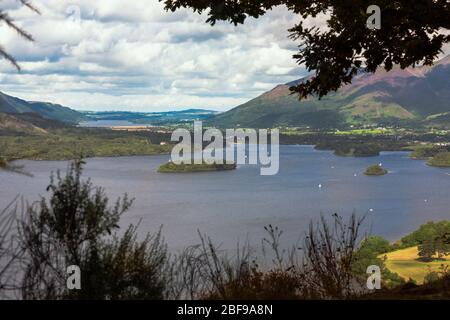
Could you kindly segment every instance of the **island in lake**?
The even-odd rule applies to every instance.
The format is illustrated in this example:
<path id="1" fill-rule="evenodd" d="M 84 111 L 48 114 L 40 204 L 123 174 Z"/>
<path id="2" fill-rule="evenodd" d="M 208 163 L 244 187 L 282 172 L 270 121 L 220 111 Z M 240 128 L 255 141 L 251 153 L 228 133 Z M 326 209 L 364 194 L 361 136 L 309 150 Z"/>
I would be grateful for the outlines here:
<path id="1" fill-rule="evenodd" d="M 368 167 L 364 173 L 365 175 L 372 176 L 380 176 L 388 174 L 388 170 L 384 169 L 381 165 L 373 165 L 369 167 Z"/>
<path id="2" fill-rule="evenodd" d="M 169 161 L 159 167 L 158 172 L 163 173 L 176 173 L 199 172 L 203 172 L 220 171 L 233 170 L 237 167 L 235 163 L 229 164 L 209 164 L 205 163 L 199 164 L 187 164 L 183 163 L 177 164 L 173 162 Z"/>

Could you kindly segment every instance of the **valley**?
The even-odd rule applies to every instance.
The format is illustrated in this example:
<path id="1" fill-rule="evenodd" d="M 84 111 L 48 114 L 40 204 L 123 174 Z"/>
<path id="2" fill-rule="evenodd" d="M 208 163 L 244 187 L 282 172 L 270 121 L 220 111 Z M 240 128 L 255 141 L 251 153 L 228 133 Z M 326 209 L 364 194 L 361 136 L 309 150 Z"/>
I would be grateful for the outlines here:
<path id="1" fill-rule="evenodd" d="M 376 156 L 383 151 L 414 151 L 410 157 L 427 160 L 430 166 L 450 167 L 449 155 L 450 149 L 450 57 L 448 56 L 431 67 L 419 67 L 412 69 L 395 69 L 388 73 L 381 71 L 374 74 L 359 74 L 352 83 L 321 99 L 311 98 L 299 101 L 297 96 L 290 94 L 290 87 L 305 79 L 279 86 L 242 105 L 223 113 L 204 109 L 188 109 L 180 111 L 154 112 L 100 111 L 79 112 L 61 105 L 42 102 L 32 102 L 0 93 L 0 157 L 7 161 L 16 159 L 59 160 L 72 159 L 80 155 L 87 157 L 145 155 L 169 153 L 171 149 L 170 136 L 174 128 L 192 128 L 193 121 L 203 121 L 205 127 L 230 128 L 280 128 L 280 144 L 315 145 L 317 150 L 333 150 L 336 155 L 357 157 Z M 426 91 L 417 89 L 426 87 Z"/>

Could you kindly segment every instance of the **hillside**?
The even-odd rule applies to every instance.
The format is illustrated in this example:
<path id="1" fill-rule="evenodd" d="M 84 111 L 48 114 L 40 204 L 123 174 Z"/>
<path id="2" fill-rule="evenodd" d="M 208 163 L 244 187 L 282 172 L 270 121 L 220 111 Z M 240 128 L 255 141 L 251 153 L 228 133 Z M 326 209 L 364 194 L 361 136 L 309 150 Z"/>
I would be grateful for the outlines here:
<path id="1" fill-rule="evenodd" d="M 426 66 L 401 70 L 398 66 L 389 72 L 381 70 L 373 74 L 362 73 L 355 77 L 352 84 L 344 86 L 335 93 L 330 94 L 320 100 L 312 97 L 300 102 L 296 96 L 291 94 L 289 88 L 303 79 L 279 86 L 250 101 L 229 111 L 216 116 L 211 120 L 211 124 L 220 127 L 264 127 L 287 126 L 306 126 L 318 128 L 345 127 L 353 124 L 357 125 L 368 124 L 405 124 L 416 125 L 421 124 L 446 127 L 450 127 L 450 55 L 431 67 Z"/>
<path id="2" fill-rule="evenodd" d="M 47 132 L 44 129 L 33 124 L 27 121 L 25 121 L 11 115 L 7 114 L 0 113 L 0 135 L 5 135 L 8 133 L 14 133 L 37 134 L 42 134 Z"/>
<path id="3" fill-rule="evenodd" d="M 67 107 L 55 104 L 42 102 L 30 102 L 14 97 L 5 94 L 0 92 L 0 113 L 13 114 L 19 114 L 32 113 L 40 115 L 42 118 L 61 121 L 62 122 L 70 123 L 74 124 L 84 119 L 84 115 L 80 113 Z"/>

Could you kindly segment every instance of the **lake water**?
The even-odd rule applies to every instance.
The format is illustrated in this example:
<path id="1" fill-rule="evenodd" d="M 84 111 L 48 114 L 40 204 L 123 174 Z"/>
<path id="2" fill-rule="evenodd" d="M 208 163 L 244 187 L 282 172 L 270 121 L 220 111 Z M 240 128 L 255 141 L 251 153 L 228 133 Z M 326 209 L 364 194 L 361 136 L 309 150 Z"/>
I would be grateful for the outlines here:
<path id="1" fill-rule="evenodd" d="M 197 230 L 207 234 L 224 248 L 235 248 L 237 241 L 243 242 L 248 238 L 254 245 L 259 245 L 264 235 L 263 226 L 270 224 L 278 226 L 284 230 L 284 243 L 293 243 L 306 231 L 310 220 L 319 218 L 321 214 L 328 216 L 335 212 L 348 217 L 353 211 L 360 215 L 368 214 L 365 230 L 395 240 L 429 220 L 450 219 L 450 169 L 440 169 L 427 166 L 424 161 L 410 160 L 407 152 L 385 152 L 378 157 L 364 158 L 338 157 L 327 151 L 317 151 L 311 146 L 280 146 L 280 173 L 274 176 L 260 176 L 259 166 L 239 166 L 236 171 L 180 174 L 160 174 L 156 172 L 158 166 L 168 160 L 168 156 L 101 158 L 88 159 L 85 174 L 93 183 L 104 187 L 110 199 L 114 199 L 126 192 L 135 199 L 133 207 L 122 219 L 122 226 L 142 220 L 139 232 L 156 231 L 162 224 L 165 237 L 172 249 L 178 249 L 198 242 Z M 19 161 L 35 176 L 32 178 L 0 170 L 0 207 L 5 207 L 15 196 L 20 195 L 30 201 L 37 200 L 39 195 L 44 195 L 51 171 L 67 169 L 67 162 L 55 161 Z M 391 173 L 381 177 L 368 177 L 362 174 L 370 164 L 382 163 Z"/>

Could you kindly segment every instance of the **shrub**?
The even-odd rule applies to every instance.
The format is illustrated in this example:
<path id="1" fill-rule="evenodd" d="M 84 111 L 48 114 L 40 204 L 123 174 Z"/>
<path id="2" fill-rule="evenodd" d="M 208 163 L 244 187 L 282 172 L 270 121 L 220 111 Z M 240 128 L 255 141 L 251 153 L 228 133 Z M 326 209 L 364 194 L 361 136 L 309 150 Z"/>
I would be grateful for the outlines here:
<path id="1" fill-rule="evenodd" d="M 112 209 L 108 205 L 108 199 L 105 195 L 103 189 L 94 187 L 90 181 L 81 181 L 83 161 L 78 159 L 71 164 L 65 177 L 61 177 L 59 172 L 51 178 L 51 182 L 47 189 L 50 193 L 49 200 L 43 198 L 36 204 L 28 207 L 25 218 L 21 223 L 22 245 L 25 255 L 25 263 L 22 290 L 23 299 L 104 299 L 108 298 L 121 299 L 162 298 L 164 289 L 162 271 L 167 255 L 166 249 L 159 234 L 155 236 L 148 236 L 143 242 L 138 242 L 135 227 L 130 227 L 121 238 L 117 235 L 118 223 L 122 214 L 128 210 L 132 203 L 126 195 L 122 199 L 118 199 Z M 77 265 L 81 271 L 81 290 L 68 290 L 66 286 L 67 275 L 66 270 L 69 265 Z"/>

